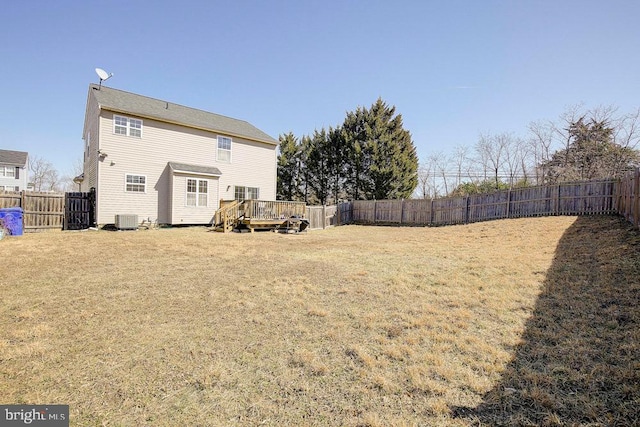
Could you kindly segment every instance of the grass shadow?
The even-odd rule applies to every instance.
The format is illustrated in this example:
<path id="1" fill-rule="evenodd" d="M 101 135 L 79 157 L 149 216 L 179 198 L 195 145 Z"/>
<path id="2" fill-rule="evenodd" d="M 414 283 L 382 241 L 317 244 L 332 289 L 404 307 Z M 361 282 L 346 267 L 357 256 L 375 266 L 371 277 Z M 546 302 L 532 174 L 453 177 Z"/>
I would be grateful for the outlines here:
<path id="1" fill-rule="evenodd" d="M 557 247 L 553 263 L 546 275 L 544 287 L 513 358 L 503 373 L 501 382 L 483 396 L 482 403 L 474 408 L 450 407 L 453 416 L 476 426 L 558 426 L 632 426 L 640 423 L 640 232 L 619 217 L 593 217 L 580 217 L 564 234 Z"/>

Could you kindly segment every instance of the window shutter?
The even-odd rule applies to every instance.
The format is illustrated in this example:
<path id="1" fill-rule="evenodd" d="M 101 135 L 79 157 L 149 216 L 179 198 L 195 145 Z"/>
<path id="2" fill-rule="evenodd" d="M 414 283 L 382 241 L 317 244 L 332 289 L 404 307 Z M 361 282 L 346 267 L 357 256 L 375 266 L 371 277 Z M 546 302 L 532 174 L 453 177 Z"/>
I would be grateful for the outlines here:
<path id="1" fill-rule="evenodd" d="M 19 167 L 15 167 L 15 179 L 19 179 L 19 173 L 20 169 Z"/>

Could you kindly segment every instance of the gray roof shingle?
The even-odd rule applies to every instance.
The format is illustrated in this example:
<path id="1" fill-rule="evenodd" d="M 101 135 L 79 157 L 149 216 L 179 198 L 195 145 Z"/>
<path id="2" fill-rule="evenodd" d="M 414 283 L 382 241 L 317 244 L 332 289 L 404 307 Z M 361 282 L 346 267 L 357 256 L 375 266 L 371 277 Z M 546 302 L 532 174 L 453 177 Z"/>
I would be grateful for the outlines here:
<path id="1" fill-rule="evenodd" d="M 224 116 L 185 106 L 103 86 L 91 83 L 89 91 L 95 96 L 100 108 L 116 112 L 123 113 L 196 128 L 203 129 L 271 144 L 278 144 L 278 141 L 256 127 L 245 121 Z"/>
<path id="2" fill-rule="evenodd" d="M 173 162 L 168 162 L 169 167 L 173 170 L 177 172 L 189 172 L 197 174 L 211 175 L 218 176 L 222 175 L 221 171 L 215 167 L 195 165 Z"/>
<path id="3" fill-rule="evenodd" d="M 27 161 L 28 153 L 26 152 L 7 150 L 0 150 L 0 164 L 18 166 L 25 167 Z"/>

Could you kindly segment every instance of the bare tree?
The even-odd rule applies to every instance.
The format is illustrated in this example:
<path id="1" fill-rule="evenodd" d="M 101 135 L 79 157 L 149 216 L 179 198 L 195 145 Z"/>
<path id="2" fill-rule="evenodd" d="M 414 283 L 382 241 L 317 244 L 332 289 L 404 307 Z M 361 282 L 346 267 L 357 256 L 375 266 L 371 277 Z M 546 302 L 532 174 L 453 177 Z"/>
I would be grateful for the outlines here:
<path id="1" fill-rule="evenodd" d="M 432 164 L 427 160 L 422 160 L 420 164 L 418 171 L 418 196 L 423 199 L 428 199 L 433 197 L 433 190 L 431 182 L 432 180 Z"/>
<path id="2" fill-rule="evenodd" d="M 504 165 L 505 159 L 505 153 L 508 148 L 507 145 L 510 138 L 509 134 L 485 135 L 481 134 L 479 140 L 476 144 L 475 149 L 481 161 L 481 165 L 483 169 L 484 179 L 486 181 L 488 177 L 488 172 L 490 171 L 497 188 L 499 188 L 500 182 L 500 173 Z"/>
<path id="3" fill-rule="evenodd" d="M 437 171 L 438 176 L 441 180 L 444 192 L 444 196 L 449 194 L 449 183 L 448 179 L 449 175 L 449 171 L 450 157 L 444 153 L 439 152 L 434 158 L 435 167 Z"/>
<path id="4" fill-rule="evenodd" d="M 471 179 L 471 164 L 469 154 L 470 148 L 466 146 L 459 145 L 455 147 L 452 159 L 455 165 L 455 182 L 453 187 L 456 188 L 461 184 L 464 176 Z"/>
<path id="5" fill-rule="evenodd" d="M 640 107 L 636 111 L 613 119 L 611 123 L 615 130 L 614 135 L 614 141 L 621 146 L 626 148 L 635 149 L 637 148 L 640 142 Z"/>
<path id="6" fill-rule="evenodd" d="M 544 122 L 538 121 L 529 123 L 529 130 L 530 136 L 528 142 L 528 146 L 526 151 L 532 158 L 531 160 L 535 166 L 534 171 L 537 185 L 543 183 L 546 177 L 547 173 L 543 165 L 545 165 L 551 157 L 554 140 L 555 126 L 550 122 Z"/>
<path id="7" fill-rule="evenodd" d="M 29 168 L 31 175 L 30 179 L 34 186 L 34 191 L 54 191 L 59 190 L 60 180 L 59 174 L 52 164 L 39 156 L 30 156 L 29 163 Z"/>
<path id="8" fill-rule="evenodd" d="M 70 192 L 79 191 L 78 184 L 74 183 L 74 178 L 77 177 L 83 173 L 83 159 L 80 157 L 76 157 L 73 161 L 71 167 L 66 174 L 62 176 L 60 186 L 62 191 Z"/>
<path id="9" fill-rule="evenodd" d="M 443 176 L 446 180 L 446 168 L 444 165 L 446 162 L 446 156 L 441 152 L 431 153 L 431 154 L 421 162 L 418 173 L 419 179 L 418 189 L 419 193 L 422 198 L 436 198 L 442 195 L 443 181 Z"/>
<path id="10" fill-rule="evenodd" d="M 510 134 L 503 134 L 504 152 L 503 151 L 505 173 L 510 187 L 514 187 L 519 180 L 523 178 L 526 181 L 526 165 L 524 143 L 521 139 Z"/>

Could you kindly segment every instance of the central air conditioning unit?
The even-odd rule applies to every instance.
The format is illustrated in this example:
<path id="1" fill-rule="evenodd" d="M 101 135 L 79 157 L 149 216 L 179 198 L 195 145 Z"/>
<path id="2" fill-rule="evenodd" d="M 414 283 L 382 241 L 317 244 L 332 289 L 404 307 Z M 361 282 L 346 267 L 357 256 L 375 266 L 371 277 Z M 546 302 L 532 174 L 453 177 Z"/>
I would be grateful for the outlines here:
<path id="1" fill-rule="evenodd" d="M 130 214 L 116 214 L 115 217 L 115 227 L 120 230 L 137 230 L 138 226 L 138 215 Z"/>

